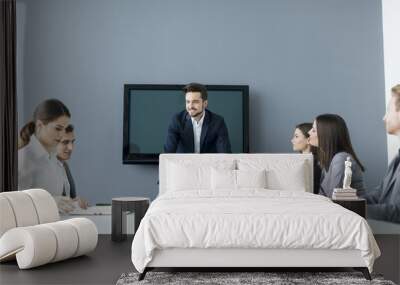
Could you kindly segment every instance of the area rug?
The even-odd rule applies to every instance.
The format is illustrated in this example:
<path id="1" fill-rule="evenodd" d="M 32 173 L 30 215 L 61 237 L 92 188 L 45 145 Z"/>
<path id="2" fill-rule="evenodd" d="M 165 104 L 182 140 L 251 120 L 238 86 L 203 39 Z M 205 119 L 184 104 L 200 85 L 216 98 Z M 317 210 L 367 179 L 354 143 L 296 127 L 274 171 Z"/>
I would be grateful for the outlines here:
<path id="1" fill-rule="evenodd" d="M 332 285 L 363 284 L 396 285 L 392 281 L 384 280 L 382 276 L 378 275 L 372 275 L 373 281 L 366 280 L 361 272 L 148 272 L 144 280 L 138 281 L 139 273 L 123 273 L 115 285 L 137 285 L 156 284 L 158 285 L 169 284 L 173 285 L 196 284 L 230 285 L 235 284 L 241 285 L 252 284 L 265 284 L 269 285 L 282 284 L 286 285 L 297 284 L 325 284 Z"/>

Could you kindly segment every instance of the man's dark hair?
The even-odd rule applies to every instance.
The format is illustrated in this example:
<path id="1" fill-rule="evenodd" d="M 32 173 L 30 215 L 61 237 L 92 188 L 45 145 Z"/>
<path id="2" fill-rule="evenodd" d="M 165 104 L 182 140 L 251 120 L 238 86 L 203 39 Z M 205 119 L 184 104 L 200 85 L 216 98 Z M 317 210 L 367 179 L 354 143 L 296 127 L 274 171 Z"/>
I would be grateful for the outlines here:
<path id="1" fill-rule="evenodd" d="M 74 126 L 72 124 L 68 125 L 65 129 L 65 133 L 70 133 L 74 131 Z"/>
<path id="2" fill-rule="evenodd" d="M 207 100 L 208 96 L 206 87 L 204 85 L 197 83 L 188 83 L 183 89 L 184 94 L 188 93 L 189 92 L 199 92 L 201 93 L 201 97 L 203 101 Z"/>

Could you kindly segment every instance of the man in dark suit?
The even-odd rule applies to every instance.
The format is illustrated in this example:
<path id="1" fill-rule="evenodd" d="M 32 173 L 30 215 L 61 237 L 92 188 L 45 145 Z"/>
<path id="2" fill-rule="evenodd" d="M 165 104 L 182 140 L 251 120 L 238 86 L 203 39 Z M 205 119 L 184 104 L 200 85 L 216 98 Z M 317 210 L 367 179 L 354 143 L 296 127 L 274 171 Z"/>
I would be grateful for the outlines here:
<path id="1" fill-rule="evenodd" d="M 383 220 L 400 223 L 400 162 L 400 149 L 399 152 L 390 164 L 388 169 L 380 185 L 372 191 L 366 193 L 367 204 L 367 217 L 373 219 Z M 392 95 L 388 105 L 388 108 L 384 118 L 387 133 L 400 137 L 400 84 L 392 88 Z"/>
<path id="2" fill-rule="evenodd" d="M 227 127 L 222 117 L 206 109 L 208 102 L 208 97 L 206 87 L 197 83 L 190 83 L 184 87 L 185 100 L 186 104 L 186 110 L 174 115 L 168 128 L 168 132 L 164 149 L 164 153 L 231 153 L 231 148 Z"/>

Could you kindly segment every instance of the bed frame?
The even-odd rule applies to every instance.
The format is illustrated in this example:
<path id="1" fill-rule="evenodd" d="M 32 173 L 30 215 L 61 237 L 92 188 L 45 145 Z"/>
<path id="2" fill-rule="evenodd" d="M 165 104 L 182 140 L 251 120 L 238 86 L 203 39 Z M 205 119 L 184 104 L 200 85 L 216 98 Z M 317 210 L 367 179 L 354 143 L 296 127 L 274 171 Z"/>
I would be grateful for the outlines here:
<path id="1" fill-rule="evenodd" d="M 143 280 L 147 272 L 156 269 L 165 269 L 178 268 L 190 269 L 201 268 L 207 271 L 213 271 L 216 269 L 224 268 L 230 271 L 254 271 L 254 269 L 280 269 L 284 268 L 287 272 L 293 269 L 305 268 L 311 271 L 322 268 L 353 268 L 354 270 L 361 271 L 367 280 L 371 280 L 371 276 L 359 250 L 340 250 L 318 249 L 267 249 L 229 248 L 217 249 L 171 248 L 169 249 L 156 250 L 152 260 L 145 269 L 139 276 L 139 280 Z M 313 193 L 313 171 L 313 160 L 312 155 L 296 154 L 205 154 L 198 155 L 193 154 L 162 154 L 160 157 L 159 172 L 160 186 L 160 195 L 166 191 L 165 186 L 167 178 L 167 173 L 166 169 L 167 161 L 178 159 L 203 160 L 211 161 L 214 159 L 223 157 L 227 159 L 250 158 L 279 159 L 287 159 L 305 161 L 308 166 L 306 176 L 309 182 L 306 191 Z"/>
<path id="2" fill-rule="evenodd" d="M 139 280 L 143 280 L 147 272 L 157 268 L 202 268 L 211 271 L 218 268 L 228 268 L 234 271 L 243 271 L 259 269 L 283 268 L 288 271 L 295 268 L 308 268 L 312 269 L 319 268 L 352 268 L 362 272 L 367 281 L 372 279 L 359 250 L 332 250 L 310 249 L 239 249 L 235 248 L 227 249 L 195 249 L 189 248 L 185 249 L 179 248 L 170 248 L 172 249 L 156 250 L 152 260 L 140 275 Z"/>

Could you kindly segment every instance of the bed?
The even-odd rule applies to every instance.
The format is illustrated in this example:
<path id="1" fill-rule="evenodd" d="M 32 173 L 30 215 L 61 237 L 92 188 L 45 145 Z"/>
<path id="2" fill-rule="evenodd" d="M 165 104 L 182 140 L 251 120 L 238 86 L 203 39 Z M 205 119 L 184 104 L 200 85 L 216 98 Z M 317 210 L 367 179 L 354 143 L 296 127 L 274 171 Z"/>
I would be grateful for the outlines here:
<path id="1" fill-rule="evenodd" d="M 159 195 L 152 203 L 136 232 L 132 245 L 132 261 L 136 269 L 141 273 L 138 279 L 143 279 L 147 271 L 155 268 L 192 267 L 227 267 L 245 270 L 244 268 L 297 267 L 351 267 L 362 271 L 365 277 L 369 280 L 375 259 L 380 256 L 380 252 L 368 223 L 360 216 L 334 203 L 328 198 L 318 195 L 312 194 L 313 160 L 312 155 L 296 154 L 161 154 L 160 158 L 159 171 Z"/>

